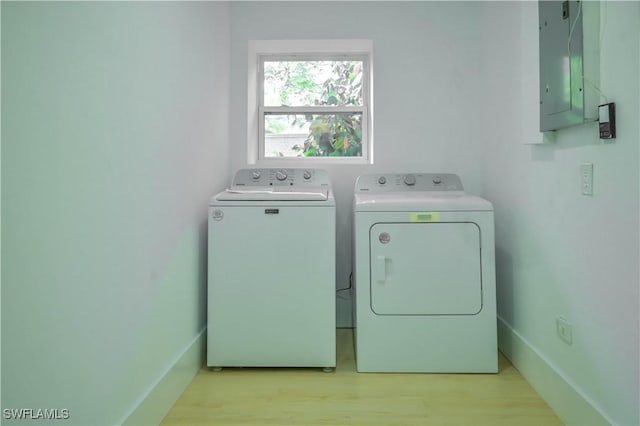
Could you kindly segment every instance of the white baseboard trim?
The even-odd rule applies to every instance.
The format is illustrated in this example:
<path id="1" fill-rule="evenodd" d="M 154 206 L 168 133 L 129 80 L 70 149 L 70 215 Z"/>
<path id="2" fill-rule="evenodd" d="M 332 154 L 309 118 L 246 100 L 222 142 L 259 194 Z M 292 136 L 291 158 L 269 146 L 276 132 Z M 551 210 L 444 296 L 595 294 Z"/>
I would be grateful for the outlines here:
<path id="1" fill-rule="evenodd" d="M 184 351 L 170 366 L 167 370 L 150 388 L 144 397 L 139 401 L 131 412 L 121 424 L 128 426 L 135 426 L 158 425 L 163 419 L 179 397 L 190 383 L 194 377 L 204 364 L 206 345 L 206 327 L 201 330 Z"/>
<path id="2" fill-rule="evenodd" d="M 613 424 L 578 388 L 572 381 L 565 376 L 524 338 L 500 317 L 498 315 L 498 344 L 500 351 L 504 354 L 527 381 L 555 412 L 565 425 L 609 425 Z"/>

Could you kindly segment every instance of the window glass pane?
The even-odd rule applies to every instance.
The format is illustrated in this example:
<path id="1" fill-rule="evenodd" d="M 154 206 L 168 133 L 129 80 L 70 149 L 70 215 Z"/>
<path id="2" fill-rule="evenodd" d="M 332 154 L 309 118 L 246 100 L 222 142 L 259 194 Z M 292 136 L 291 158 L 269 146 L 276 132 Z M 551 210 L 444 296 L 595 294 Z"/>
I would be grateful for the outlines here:
<path id="1" fill-rule="evenodd" d="M 264 106 L 308 106 L 329 105 L 333 106 L 356 105 L 363 106 L 363 61 L 264 61 Z"/>
<path id="2" fill-rule="evenodd" d="M 349 112 L 345 113 L 315 114 L 288 114 L 266 113 L 264 118 L 265 138 L 265 157 L 362 157 L 362 112 Z"/>

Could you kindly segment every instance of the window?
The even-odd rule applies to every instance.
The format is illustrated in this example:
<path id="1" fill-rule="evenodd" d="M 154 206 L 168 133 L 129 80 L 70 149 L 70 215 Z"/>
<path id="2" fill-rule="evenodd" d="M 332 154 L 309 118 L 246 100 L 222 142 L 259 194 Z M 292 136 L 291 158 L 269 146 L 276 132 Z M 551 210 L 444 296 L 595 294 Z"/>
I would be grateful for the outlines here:
<path id="1" fill-rule="evenodd" d="M 370 163 L 372 159 L 372 135 L 371 68 L 372 45 L 370 41 L 358 40 L 293 40 L 287 41 L 251 41 L 249 52 L 249 162 L 300 161 L 330 161 L 348 163 Z"/>

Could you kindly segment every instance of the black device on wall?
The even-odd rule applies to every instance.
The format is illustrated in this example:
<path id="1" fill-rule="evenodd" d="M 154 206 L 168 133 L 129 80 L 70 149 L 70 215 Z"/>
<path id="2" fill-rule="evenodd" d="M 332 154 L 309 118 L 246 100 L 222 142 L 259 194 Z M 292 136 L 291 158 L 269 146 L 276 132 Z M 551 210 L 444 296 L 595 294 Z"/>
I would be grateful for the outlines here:
<path id="1" fill-rule="evenodd" d="M 600 139 L 612 139 L 616 138 L 615 108 L 615 103 L 607 103 L 598 106 L 598 113 L 599 129 Z"/>

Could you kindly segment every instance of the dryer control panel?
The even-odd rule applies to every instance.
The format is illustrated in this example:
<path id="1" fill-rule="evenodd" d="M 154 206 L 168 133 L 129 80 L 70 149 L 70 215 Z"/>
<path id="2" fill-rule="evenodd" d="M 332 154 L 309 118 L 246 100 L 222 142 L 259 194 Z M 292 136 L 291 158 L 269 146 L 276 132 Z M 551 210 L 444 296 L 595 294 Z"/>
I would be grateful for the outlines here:
<path id="1" fill-rule="evenodd" d="M 425 191 L 463 191 L 463 187 L 460 179 L 456 174 L 442 173 L 394 173 L 390 174 L 369 174 L 358 177 L 355 188 L 356 192 L 367 192 L 371 193 L 390 192 Z"/>
<path id="2" fill-rule="evenodd" d="M 233 180 L 232 186 L 255 186 L 259 187 L 272 186 L 303 187 L 315 187 L 330 186 L 329 177 L 327 171 L 322 169 L 304 168 L 254 168 L 252 169 L 241 169 L 237 171 Z"/>

